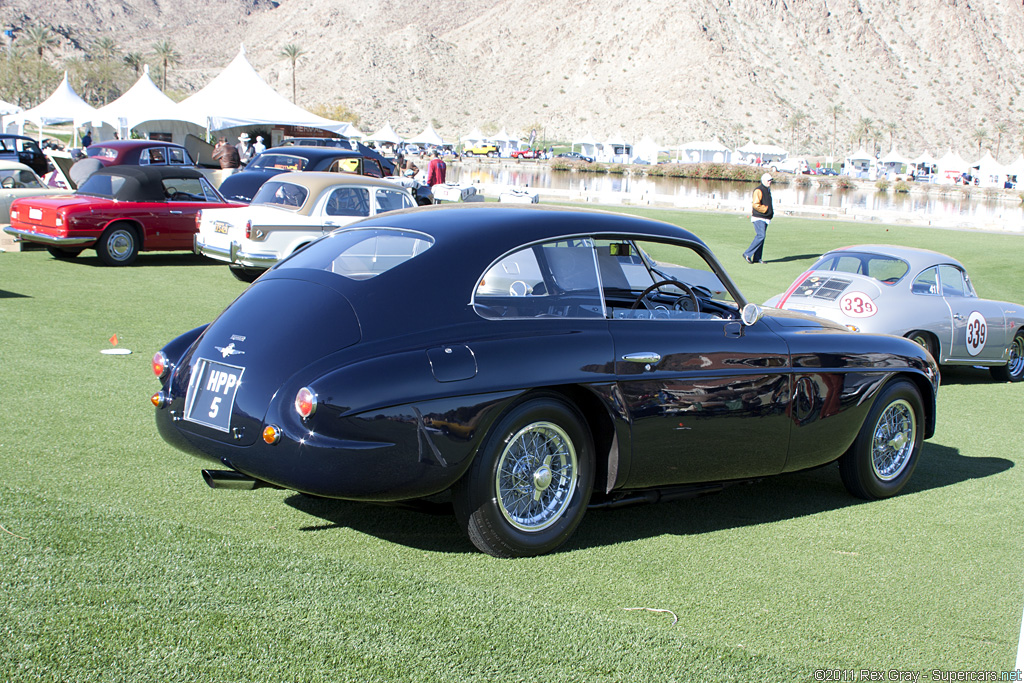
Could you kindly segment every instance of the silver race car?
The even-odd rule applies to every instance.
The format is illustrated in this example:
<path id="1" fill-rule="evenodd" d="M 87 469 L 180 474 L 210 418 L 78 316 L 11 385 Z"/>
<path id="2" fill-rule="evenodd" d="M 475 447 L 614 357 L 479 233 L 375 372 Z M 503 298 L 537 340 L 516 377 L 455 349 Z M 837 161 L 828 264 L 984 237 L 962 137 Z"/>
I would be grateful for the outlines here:
<path id="1" fill-rule="evenodd" d="M 785 292 L 768 300 L 766 306 L 816 315 L 842 324 L 855 331 L 892 334 L 910 338 L 925 347 L 941 365 L 988 366 L 994 379 L 1001 381 L 1020 381 L 1024 376 L 1024 305 L 979 298 L 963 265 L 951 257 L 927 250 L 886 245 L 859 245 L 834 250 L 825 254 Z"/>

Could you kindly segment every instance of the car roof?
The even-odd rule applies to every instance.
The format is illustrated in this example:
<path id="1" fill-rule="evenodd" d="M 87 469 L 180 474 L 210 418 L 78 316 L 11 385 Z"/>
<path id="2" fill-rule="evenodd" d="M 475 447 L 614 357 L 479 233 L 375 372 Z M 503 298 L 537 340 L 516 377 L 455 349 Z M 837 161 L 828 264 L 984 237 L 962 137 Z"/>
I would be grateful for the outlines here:
<path id="1" fill-rule="evenodd" d="M 358 152 L 343 148 L 333 147 L 305 146 L 295 146 L 289 145 L 270 148 L 259 154 L 258 157 L 276 154 L 280 154 L 296 156 L 300 156 L 309 160 L 318 160 L 329 157 L 334 158 L 341 158 L 345 157 L 352 158 L 364 156 Z"/>
<path id="2" fill-rule="evenodd" d="M 822 256 L 845 252 L 858 252 L 876 254 L 906 261 L 915 274 L 924 269 L 940 264 L 954 264 L 962 269 L 966 270 L 959 261 L 947 255 L 937 252 L 920 248 L 891 245 L 866 244 L 849 246 L 833 250 Z"/>
<path id="3" fill-rule="evenodd" d="M 196 168 L 179 166 L 144 166 L 121 165 L 106 167 L 96 171 L 82 184 L 89 183 L 94 177 L 109 176 L 125 177 L 125 181 L 112 198 L 122 201 L 164 201 L 165 197 L 162 181 L 168 178 L 185 178 L 192 179 L 205 177 Z"/>
<path id="4" fill-rule="evenodd" d="M 24 164 L 6 159 L 0 159 L 0 170 L 27 170 L 35 174 L 35 172 L 31 168 Z"/>
<path id="5" fill-rule="evenodd" d="M 347 173 L 327 172 L 287 172 L 276 176 L 266 182 L 287 182 L 307 188 L 311 194 L 318 194 L 326 188 L 339 185 L 379 187 L 404 191 L 402 186 L 389 181 L 371 177 Z"/>

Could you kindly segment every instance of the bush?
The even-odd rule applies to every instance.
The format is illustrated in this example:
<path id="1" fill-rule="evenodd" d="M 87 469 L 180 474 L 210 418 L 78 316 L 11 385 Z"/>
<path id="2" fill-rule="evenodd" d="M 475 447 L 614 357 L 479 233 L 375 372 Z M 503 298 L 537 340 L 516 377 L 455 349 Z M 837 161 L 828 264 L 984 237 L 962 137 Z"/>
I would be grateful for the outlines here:
<path id="1" fill-rule="evenodd" d="M 910 189 L 910 185 L 907 181 L 903 180 L 899 180 L 894 183 L 893 188 L 894 192 L 901 193 L 909 193 Z"/>
<path id="2" fill-rule="evenodd" d="M 844 176 L 840 176 L 836 181 L 835 186 L 840 189 L 852 189 L 856 187 L 856 183 L 848 177 Z"/>
<path id="3" fill-rule="evenodd" d="M 883 192 L 888 190 L 891 184 L 889 180 L 884 178 L 881 178 L 876 181 L 875 186 L 877 190 Z"/>

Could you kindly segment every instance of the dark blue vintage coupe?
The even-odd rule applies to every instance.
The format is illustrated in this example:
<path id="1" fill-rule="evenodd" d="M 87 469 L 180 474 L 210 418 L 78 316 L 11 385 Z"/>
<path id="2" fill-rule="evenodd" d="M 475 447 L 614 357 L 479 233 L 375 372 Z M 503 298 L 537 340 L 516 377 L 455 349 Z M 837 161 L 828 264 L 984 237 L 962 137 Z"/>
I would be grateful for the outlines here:
<path id="1" fill-rule="evenodd" d="M 588 508 L 693 495 L 736 482 L 838 462 L 842 481 L 853 495 L 870 500 L 895 495 L 908 483 L 923 444 L 934 432 L 938 369 L 928 352 L 908 339 L 853 333 L 829 321 L 749 305 L 704 242 L 674 225 L 618 214 L 536 207 L 456 206 L 392 212 L 331 233 L 268 270 L 212 323 L 176 338 L 153 358 L 163 388 L 153 398 L 160 435 L 174 446 L 218 464 L 202 474 L 211 486 L 246 488 L 268 485 L 326 497 L 387 503 L 450 496 L 458 519 L 478 549 L 497 556 L 530 556 L 551 551 L 567 541 Z"/>

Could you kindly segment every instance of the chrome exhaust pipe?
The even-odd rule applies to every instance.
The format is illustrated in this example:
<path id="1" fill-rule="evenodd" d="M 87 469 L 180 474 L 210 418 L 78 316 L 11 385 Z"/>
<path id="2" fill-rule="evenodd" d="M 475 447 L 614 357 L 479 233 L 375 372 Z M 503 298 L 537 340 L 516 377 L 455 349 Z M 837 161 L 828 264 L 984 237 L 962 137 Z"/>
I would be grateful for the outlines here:
<path id="1" fill-rule="evenodd" d="M 242 473 L 232 470 L 204 470 L 202 472 L 202 476 L 204 480 L 210 488 L 221 489 L 251 490 L 262 487 L 265 483 Z"/>

